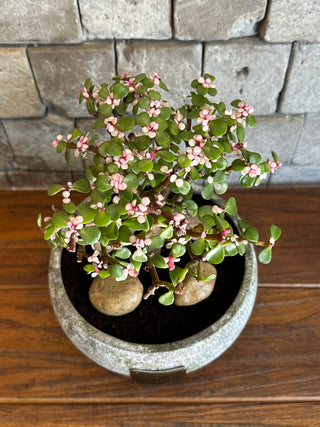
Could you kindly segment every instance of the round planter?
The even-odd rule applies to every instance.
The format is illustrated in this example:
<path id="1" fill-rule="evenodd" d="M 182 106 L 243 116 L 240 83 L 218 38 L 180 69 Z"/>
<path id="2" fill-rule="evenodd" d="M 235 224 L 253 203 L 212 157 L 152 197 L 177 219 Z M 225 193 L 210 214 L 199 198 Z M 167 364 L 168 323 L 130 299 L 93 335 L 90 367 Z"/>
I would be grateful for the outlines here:
<path id="1" fill-rule="evenodd" d="M 61 262 L 62 248 L 52 250 L 49 265 L 49 287 L 53 308 L 64 332 L 77 348 L 99 365 L 113 372 L 128 376 L 132 376 L 137 380 L 147 381 L 160 380 L 168 374 L 172 375 L 192 372 L 208 364 L 217 358 L 230 347 L 240 334 L 248 320 L 254 305 L 257 288 L 257 262 L 254 247 L 249 244 L 244 257 L 244 273 L 243 280 L 238 293 L 232 304 L 218 320 L 208 327 L 190 337 L 169 343 L 161 344 L 137 344 L 118 339 L 99 330 L 86 321 L 73 306 L 66 292 L 61 274 Z M 240 217 L 232 217 L 236 224 Z M 212 202 L 217 203 L 216 197 Z"/>

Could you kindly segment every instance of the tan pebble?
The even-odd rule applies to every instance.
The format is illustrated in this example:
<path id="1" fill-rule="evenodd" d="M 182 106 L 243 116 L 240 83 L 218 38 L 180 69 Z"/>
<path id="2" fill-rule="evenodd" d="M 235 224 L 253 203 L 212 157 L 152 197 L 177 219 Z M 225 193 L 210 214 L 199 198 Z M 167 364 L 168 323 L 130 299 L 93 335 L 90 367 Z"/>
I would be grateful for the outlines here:
<path id="1" fill-rule="evenodd" d="M 215 284 L 216 278 L 206 282 L 201 282 L 197 280 L 192 276 L 188 276 L 184 283 L 183 289 L 183 293 L 175 295 L 174 303 L 179 306 L 188 306 L 196 304 L 200 302 L 209 297 L 213 290 Z M 214 273 L 216 275 L 216 268 L 211 263 L 205 262 L 203 266 L 203 275 L 204 277 Z"/>
<path id="2" fill-rule="evenodd" d="M 143 294 L 143 286 L 141 282 L 138 278 L 129 276 L 125 281 L 117 281 L 111 276 L 103 279 L 98 276 L 94 279 L 89 291 L 89 298 L 92 304 L 99 312 L 112 316 L 120 316 L 131 312 L 140 304 Z"/>

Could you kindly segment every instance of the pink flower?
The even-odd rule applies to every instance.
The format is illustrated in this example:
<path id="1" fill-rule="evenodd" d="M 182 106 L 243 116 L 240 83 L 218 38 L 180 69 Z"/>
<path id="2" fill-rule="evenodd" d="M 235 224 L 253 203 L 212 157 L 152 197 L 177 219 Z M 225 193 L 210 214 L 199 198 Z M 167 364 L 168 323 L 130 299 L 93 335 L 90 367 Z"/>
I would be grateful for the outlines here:
<path id="1" fill-rule="evenodd" d="M 134 157 L 132 151 L 128 148 L 126 148 L 123 152 L 121 157 L 117 156 L 113 157 L 114 161 L 114 163 L 122 169 L 124 169 L 122 170 L 128 169 L 128 162 L 134 160 Z"/>
<path id="2" fill-rule="evenodd" d="M 145 197 L 141 199 L 141 203 L 137 205 L 137 199 L 135 199 L 131 202 L 126 204 L 125 208 L 128 213 L 128 214 L 137 216 L 137 221 L 140 223 L 144 223 L 146 220 L 145 214 L 146 215 L 148 211 L 148 206 L 150 203 L 150 199 L 147 197 Z"/>
<path id="3" fill-rule="evenodd" d="M 118 118 L 113 116 L 110 116 L 104 120 L 104 122 L 106 125 L 106 129 L 111 135 L 112 136 L 119 136 L 117 137 L 122 138 L 124 137 L 124 133 L 123 133 L 116 128 L 116 125 L 118 121 Z"/>
<path id="4" fill-rule="evenodd" d="M 158 131 L 159 125 L 157 122 L 152 122 L 147 126 L 142 127 L 142 131 L 143 133 L 148 135 L 151 138 L 155 138 L 156 134 L 157 129 Z"/>
<path id="5" fill-rule="evenodd" d="M 112 105 L 112 108 L 116 107 L 114 106 L 118 106 L 120 105 L 120 101 L 119 99 L 115 99 L 113 93 L 111 92 L 109 96 L 106 99 L 105 103 L 108 105 Z"/>
<path id="6" fill-rule="evenodd" d="M 77 158 L 80 154 L 84 154 L 89 147 L 88 141 L 89 143 L 89 137 L 87 136 L 82 135 L 79 140 L 77 144 L 77 148 L 74 153 L 74 154 Z"/>
<path id="7" fill-rule="evenodd" d="M 175 269 L 175 264 L 173 263 L 181 261 L 179 260 L 181 259 L 173 256 L 171 256 L 169 255 L 169 257 L 164 258 L 168 265 L 169 270 L 171 271 Z"/>
<path id="8" fill-rule="evenodd" d="M 215 88 L 215 85 L 213 84 L 211 79 L 209 78 L 200 77 L 198 80 L 198 83 L 203 84 L 201 85 L 205 88 Z"/>
<path id="9" fill-rule="evenodd" d="M 181 120 L 183 120 L 183 116 L 180 112 L 179 109 L 174 117 L 174 121 L 178 126 L 180 130 L 184 130 L 185 128 L 185 123 Z"/>
<path id="10" fill-rule="evenodd" d="M 214 120 L 215 120 L 216 116 L 213 114 L 211 114 L 213 110 L 213 106 L 208 109 L 210 110 L 206 109 L 201 110 L 199 114 L 199 118 L 197 118 L 197 123 L 201 123 L 202 129 L 204 131 L 208 131 L 209 129 L 209 127 L 208 122 Z"/>
<path id="11" fill-rule="evenodd" d="M 225 242 L 226 241 L 226 237 L 230 232 L 230 228 L 227 228 L 221 232 L 219 236 L 220 236 L 220 240 L 221 242 Z"/>
<path id="12" fill-rule="evenodd" d="M 150 78 L 154 83 L 155 85 L 159 86 L 159 85 L 161 81 L 161 77 L 155 72 L 154 73 L 153 72 L 154 76 L 150 76 Z"/>
<path id="13" fill-rule="evenodd" d="M 90 96 L 90 95 L 87 88 L 85 87 L 84 86 L 81 92 L 82 96 L 83 94 L 84 102 L 86 102 L 86 101 Z M 80 93 L 77 96 L 79 100 L 80 94 Z"/>
<path id="14" fill-rule="evenodd" d="M 110 183 L 115 193 L 119 193 L 120 190 L 125 190 L 127 187 L 127 185 L 124 181 L 123 183 L 124 176 L 118 173 L 116 173 L 110 176 Z"/>
<path id="15" fill-rule="evenodd" d="M 150 103 L 150 107 L 147 111 L 150 117 L 155 117 L 159 116 L 161 112 L 160 108 L 161 106 L 161 102 L 158 100 L 151 100 Z"/>
<path id="16" fill-rule="evenodd" d="M 136 238 L 135 234 L 129 237 L 130 244 L 131 242 L 136 248 L 141 250 L 143 248 L 146 246 L 150 246 L 152 244 L 152 240 L 149 238 L 144 239 L 140 238 Z"/>
<path id="17" fill-rule="evenodd" d="M 57 135 L 57 136 L 56 140 L 52 142 L 52 146 L 56 149 L 59 143 L 62 139 L 63 138 L 61 134 Z"/>
<path id="18" fill-rule="evenodd" d="M 156 155 L 157 154 L 157 150 L 158 151 L 163 147 L 159 147 L 157 146 L 154 150 L 154 151 L 146 153 L 146 157 L 147 159 L 152 161 Z"/>
<path id="19" fill-rule="evenodd" d="M 204 165 L 208 168 L 211 168 L 211 163 L 202 150 L 202 147 L 205 145 L 206 141 L 201 135 L 195 135 L 192 137 L 194 138 L 189 140 L 188 145 L 189 145 L 186 149 L 187 156 L 191 161 L 191 166 Z"/>
<path id="20" fill-rule="evenodd" d="M 271 160 L 269 160 L 269 164 L 271 172 L 272 173 L 274 173 L 278 168 L 282 166 L 282 163 L 276 163 L 275 161 Z"/>
<path id="21" fill-rule="evenodd" d="M 183 179 L 179 178 L 178 178 L 176 174 L 172 174 L 170 178 L 170 182 L 174 182 L 178 188 L 181 188 L 182 187 L 184 183 Z"/>
<path id="22" fill-rule="evenodd" d="M 135 78 L 129 78 L 126 74 L 122 76 L 126 76 L 126 78 L 124 80 L 124 85 L 127 86 L 128 86 L 129 92 L 134 92 L 139 84 L 139 83 L 136 85 L 134 84 Z"/>
<path id="23" fill-rule="evenodd" d="M 134 265 L 132 263 L 128 263 L 126 268 L 123 270 L 123 274 L 128 275 L 128 274 L 132 277 L 137 277 L 139 273 L 136 269 L 135 271 Z"/>
<path id="24" fill-rule="evenodd" d="M 64 239 L 67 244 L 67 249 L 71 252 L 75 252 L 76 247 L 76 243 L 78 239 L 79 235 L 78 230 L 82 229 L 83 227 L 83 217 L 79 215 L 75 217 L 69 215 L 69 220 L 67 223 L 67 227 L 69 227 L 65 232 L 65 239 Z"/>
<path id="25" fill-rule="evenodd" d="M 261 173 L 261 169 L 255 164 L 251 164 L 250 166 L 246 166 L 241 172 L 242 175 L 246 175 L 246 173 L 249 177 L 253 178 L 260 175 Z"/>
<path id="26" fill-rule="evenodd" d="M 169 224 L 173 225 L 178 228 L 184 234 L 186 234 L 186 226 L 187 226 L 184 215 L 180 213 L 177 213 L 173 215 L 172 220 L 169 221 Z"/>

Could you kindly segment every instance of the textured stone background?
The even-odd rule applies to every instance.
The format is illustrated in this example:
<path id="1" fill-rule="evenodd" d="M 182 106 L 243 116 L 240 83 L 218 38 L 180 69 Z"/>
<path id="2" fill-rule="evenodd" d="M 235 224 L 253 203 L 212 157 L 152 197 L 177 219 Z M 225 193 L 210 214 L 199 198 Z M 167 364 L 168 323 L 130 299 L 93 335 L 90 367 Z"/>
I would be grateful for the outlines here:
<path id="1" fill-rule="evenodd" d="M 50 184 L 81 176 L 85 166 L 81 160 L 73 159 L 69 172 L 62 156 L 57 155 L 50 145 L 58 132 L 66 133 L 75 126 L 85 131 L 90 123 L 85 109 L 78 105 L 76 97 L 86 77 L 91 76 L 94 82 L 108 81 L 114 74 L 129 70 L 133 72 L 159 72 L 169 86 L 174 87 L 167 99 L 175 105 L 185 102 L 190 80 L 207 72 L 215 74 L 219 97 L 225 101 L 240 98 L 255 106 L 258 125 L 247 133 L 247 139 L 253 149 L 259 150 L 267 157 L 272 149 L 277 151 L 284 165 L 265 185 L 320 184 L 320 77 L 320 3 L 313 0 L 243 0 L 239 3 L 232 0 L 60 0 L 1 0 L 0 8 L 0 188 L 45 188 Z"/>

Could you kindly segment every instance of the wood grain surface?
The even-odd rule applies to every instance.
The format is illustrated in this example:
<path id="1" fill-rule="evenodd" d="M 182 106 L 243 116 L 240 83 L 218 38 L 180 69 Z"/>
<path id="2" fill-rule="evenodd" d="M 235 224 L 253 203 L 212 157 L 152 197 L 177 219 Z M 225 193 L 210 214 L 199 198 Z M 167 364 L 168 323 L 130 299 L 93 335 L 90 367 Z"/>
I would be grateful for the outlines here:
<path id="1" fill-rule="evenodd" d="M 53 313 L 47 287 L 47 265 L 50 251 L 36 226 L 36 216 L 39 211 L 49 214 L 52 201 L 43 191 L 18 192 L 0 192 L 0 303 L 0 426 L 145 426 L 157 427 L 204 426 L 320 426 L 320 242 L 319 212 L 320 208 L 320 188 L 263 188 L 250 191 L 235 188 L 230 194 L 240 196 L 239 214 L 250 223 L 266 232 L 272 222 L 278 225 L 284 230 L 270 266 L 259 266 L 259 286 L 256 304 L 248 324 L 237 341 L 218 360 L 186 377 L 182 382 L 154 385 L 133 383 L 127 378 L 111 373 L 96 365 L 79 352 L 64 335 Z M 53 202 L 58 203 L 61 197 L 55 197 Z"/>

